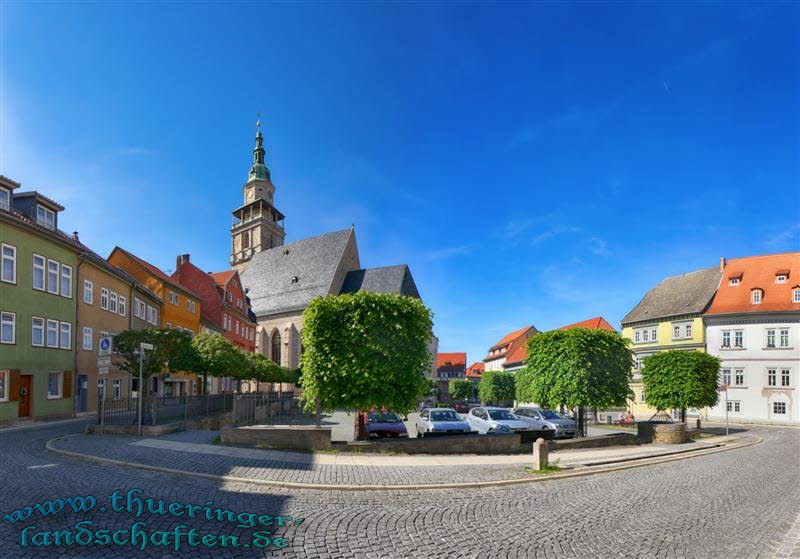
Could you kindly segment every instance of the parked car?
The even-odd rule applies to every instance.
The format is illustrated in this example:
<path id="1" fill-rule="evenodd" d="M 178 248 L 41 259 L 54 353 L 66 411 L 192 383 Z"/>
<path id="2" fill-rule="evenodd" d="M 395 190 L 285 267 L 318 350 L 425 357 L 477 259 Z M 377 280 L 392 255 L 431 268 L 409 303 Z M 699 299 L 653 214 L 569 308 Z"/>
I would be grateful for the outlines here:
<path id="1" fill-rule="evenodd" d="M 447 408 L 426 408 L 421 412 L 416 424 L 416 428 L 417 436 L 421 438 L 429 435 L 452 434 L 461 434 L 470 433 L 472 430 L 469 424 L 460 419 L 455 410 Z"/>
<path id="2" fill-rule="evenodd" d="M 471 404 L 467 401 L 458 401 L 453 403 L 453 407 L 457 413 L 468 413 L 473 404 Z"/>
<path id="3" fill-rule="evenodd" d="M 473 429 L 482 434 L 495 434 L 535 430 L 532 426 L 525 422 L 505 408 L 491 407 L 477 407 L 470 410 L 466 417 L 467 421 Z"/>
<path id="4" fill-rule="evenodd" d="M 388 412 L 372 411 L 367 416 L 367 430 L 368 436 L 375 436 L 380 438 L 389 437 L 408 437 L 408 432 L 402 419 L 395 412 Z"/>
<path id="5" fill-rule="evenodd" d="M 545 426 L 555 431 L 554 438 L 573 438 L 576 433 L 576 421 L 565 417 L 552 410 L 533 407 L 520 407 L 513 410 L 513 413 L 525 421 L 532 425 L 537 425 L 541 430 Z"/>

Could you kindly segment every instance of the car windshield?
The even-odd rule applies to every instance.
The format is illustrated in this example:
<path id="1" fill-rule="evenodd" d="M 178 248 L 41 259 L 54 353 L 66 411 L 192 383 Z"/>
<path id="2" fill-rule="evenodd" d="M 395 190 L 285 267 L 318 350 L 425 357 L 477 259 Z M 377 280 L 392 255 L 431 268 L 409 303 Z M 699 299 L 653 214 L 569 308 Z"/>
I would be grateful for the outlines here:
<path id="1" fill-rule="evenodd" d="M 546 419 L 555 420 L 559 419 L 563 419 L 564 418 L 557 413 L 551 410 L 543 410 L 539 413 Z"/>
<path id="2" fill-rule="evenodd" d="M 496 420 L 514 420 L 518 418 L 510 412 L 506 410 L 489 410 L 488 412 L 491 419 Z"/>
<path id="3" fill-rule="evenodd" d="M 438 410 L 430 412 L 430 419 L 435 422 L 440 421 L 458 421 L 459 419 L 455 412 L 451 410 Z"/>
<path id="4" fill-rule="evenodd" d="M 401 420 L 397 414 L 390 412 L 372 412 L 368 415 L 370 423 L 391 423 L 400 422 Z"/>

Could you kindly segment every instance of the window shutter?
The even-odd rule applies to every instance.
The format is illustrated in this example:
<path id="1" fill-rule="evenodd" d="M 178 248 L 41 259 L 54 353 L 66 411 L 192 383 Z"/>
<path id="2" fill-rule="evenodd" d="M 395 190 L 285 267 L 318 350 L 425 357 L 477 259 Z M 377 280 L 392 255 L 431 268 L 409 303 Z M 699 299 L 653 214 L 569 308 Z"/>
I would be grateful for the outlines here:
<path id="1" fill-rule="evenodd" d="M 10 384 L 9 401 L 19 401 L 20 383 L 20 370 L 10 370 Z"/>
<path id="2" fill-rule="evenodd" d="M 71 398 L 73 389 L 72 382 L 72 371 L 64 371 L 63 376 L 63 388 L 62 392 L 64 398 Z"/>

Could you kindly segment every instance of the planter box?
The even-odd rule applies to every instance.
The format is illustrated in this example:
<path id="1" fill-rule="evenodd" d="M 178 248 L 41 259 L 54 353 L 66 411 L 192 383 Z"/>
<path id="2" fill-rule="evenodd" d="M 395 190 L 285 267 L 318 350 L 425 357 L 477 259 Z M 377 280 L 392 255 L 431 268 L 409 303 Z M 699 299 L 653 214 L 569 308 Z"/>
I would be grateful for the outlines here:
<path id="1" fill-rule="evenodd" d="M 680 444 L 688 441 L 688 435 L 685 423 L 669 423 L 641 422 L 637 424 L 637 436 L 642 442 L 664 444 Z"/>

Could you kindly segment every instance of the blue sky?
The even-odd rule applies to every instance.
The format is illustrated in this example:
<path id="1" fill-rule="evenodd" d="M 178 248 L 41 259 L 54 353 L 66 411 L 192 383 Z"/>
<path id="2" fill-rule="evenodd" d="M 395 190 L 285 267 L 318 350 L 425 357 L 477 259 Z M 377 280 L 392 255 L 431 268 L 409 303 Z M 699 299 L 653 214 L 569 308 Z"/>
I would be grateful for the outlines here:
<path id="1" fill-rule="evenodd" d="M 60 224 L 103 255 L 118 244 L 169 270 L 178 253 L 188 253 L 205 270 L 228 267 L 230 210 L 241 203 L 241 189 L 250 163 L 256 111 L 262 111 L 267 156 L 290 241 L 355 224 L 363 266 L 409 263 L 425 302 L 434 310 L 441 351 L 467 351 L 470 361 L 480 360 L 488 347 L 508 331 L 532 324 L 543 331 L 600 314 L 614 324 L 662 277 L 717 264 L 720 258 L 800 249 L 800 113 L 798 8 L 790 5 L 705 5 L 674 8 L 615 4 L 284 4 L 20 3 L 0 3 L 0 172 L 65 204 Z"/>

